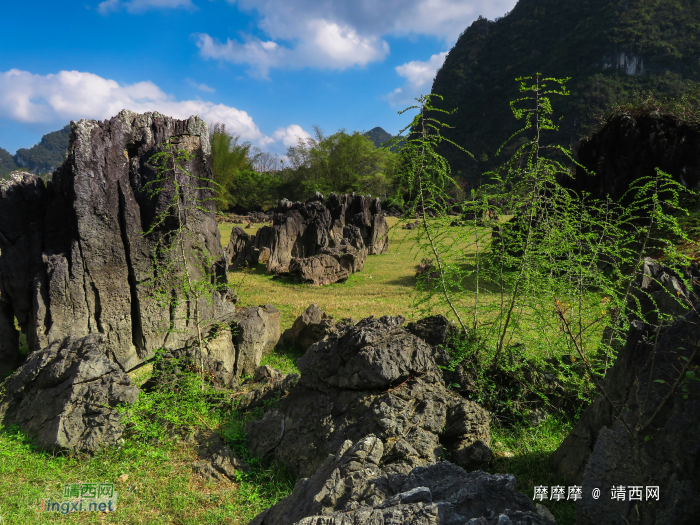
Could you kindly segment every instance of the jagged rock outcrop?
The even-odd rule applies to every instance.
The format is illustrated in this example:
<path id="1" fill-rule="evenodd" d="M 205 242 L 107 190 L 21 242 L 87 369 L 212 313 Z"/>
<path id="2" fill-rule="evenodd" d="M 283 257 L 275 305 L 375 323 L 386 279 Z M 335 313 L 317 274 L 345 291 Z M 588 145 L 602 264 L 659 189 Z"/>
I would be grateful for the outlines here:
<path id="1" fill-rule="evenodd" d="M 14 322 L 15 316 L 21 327 L 25 327 L 29 348 L 36 348 L 38 344 L 36 332 L 27 328 L 37 324 L 37 315 L 41 315 L 34 306 L 34 300 L 36 284 L 35 278 L 43 268 L 42 257 L 42 228 L 45 205 L 46 188 L 42 180 L 33 174 L 21 172 L 13 172 L 8 180 L 0 180 L 0 376 L 13 370 L 20 362 L 18 333 Z"/>
<path id="2" fill-rule="evenodd" d="M 577 506 L 577 523 L 584 525 L 603 522 L 617 524 L 685 523 L 694 520 L 700 510 L 697 500 L 688 496 L 700 490 L 697 466 L 700 450 L 696 436 L 700 430 L 700 384 L 689 377 L 684 377 L 673 395 L 668 396 L 672 386 L 687 364 L 691 371 L 697 367 L 698 354 L 694 353 L 700 344 L 700 320 L 696 312 L 700 306 L 698 302 L 683 315 L 678 316 L 676 298 L 697 301 L 698 288 L 689 291 L 674 272 L 647 258 L 644 263 L 644 273 L 634 284 L 634 294 L 641 298 L 641 317 L 633 315 L 625 345 L 619 350 L 615 363 L 606 376 L 602 384 L 608 396 L 620 410 L 624 420 L 630 428 L 645 427 L 639 438 L 639 457 L 635 458 L 635 443 L 606 400 L 600 396 L 587 408 L 570 434 L 551 457 L 554 471 L 568 483 L 600 488 L 609 494 L 613 485 L 638 486 L 660 486 L 660 501 L 648 501 L 644 493 L 641 501 L 584 498 Z M 657 332 L 658 312 L 677 316 L 673 324 Z M 696 279 L 696 267 L 687 270 Z"/>
<path id="3" fill-rule="evenodd" d="M 263 358 L 272 352 L 279 341 L 281 336 L 281 313 L 274 306 L 267 304 L 263 306 L 245 308 L 236 313 L 232 325 L 234 346 L 236 354 L 234 374 L 237 378 L 243 375 L 253 374 Z"/>
<path id="4" fill-rule="evenodd" d="M 198 180 L 196 185 L 182 185 L 189 197 L 202 201 L 203 209 L 191 210 L 187 219 L 188 228 L 204 249 L 214 256 L 214 264 L 207 269 L 207 276 L 193 275 L 196 279 L 204 278 L 221 283 L 227 283 L 227 270 L 208 182 L 212 178 L 208 126 L 198 117 L 178 121 L 156 113 L 136 114 L 126 110 L 110 120 L 73 122 L 67 159 L 46 187 L 36 177 L 25 174 L 4 182 L 0 191 L 0 329 L 6 332 L 13 312 L 27 338 L 31 350 L 37 350 L 68 337 L 79 337 L 93 333 L 103 333 L 108 352 L 124 370 L 132 369 L 159 347 L 178 348 L 195 333 L 193 324 L 186 321 L 188 305 L 184 301 L 175 309 L 161 308 L 152 298 L 154 270 L 151 257 L 155 243 L 166 240 L 169 231 L 177 227 L 175 219 L 168 219 L 164 226 L 148 235 L 143 234 L 171 201 L 173 186 L 153 196 L 145 186 L 154 179 L 156 173 L 149 162 L 153 155 L 163 150 L 165 140 L 192 154 L 183 167 Z M 200 317 L 217 320 L 232 314 L 232 304 L 217 294 L 213 306 L 202 300 Z M 11 354 L 16 346 L 11 328 L 10 338 L 0 343 L 0 353 L 5 363 L 12 362 Z M 166 331 L 172 321 L 175 331 Z"/>
<path id="5" fill-rule="evenodd" d="M 645 176 L 654 176 L 656 167 L 673 176 L 674 180 L 692 190 L 700 189 L 700 127 L 696 124 L 684 122 L 675 117 L 652 112 L 641 116 L 623 114 L 612 117 L 603 128 L 581 143 L 578 153 L 580 163 L 596 175 L 589 174 L 578 165 L 575 178 L 565 178 L 560 181 L 564 186 L 580 192 L 589 192 L 593 198 L 605 198 L 608 193 L 613 200 L 618 200 L 628 191 L 635 180 Z"/>
<path id="6" fill-rule="evenodd" d="M 136 402 L 139 391 L 117 364 L 110 359 L 108 347 L 102 334 L 91 334 L 80 338 L 67 338 L 29 355 L 25 363 L 1 385 L 4 394 L 0 399 L 0 422 L 4 427 L 16 423 L 27 433 L 36 439 L 37 445 L 48 450 L 69 450 L 81 452 L 94 452 L 104 447 L 119 444 L 123 430 L 120 414 L 114 409 L 118 404 Z"/>
<path id="7" fill-rule="evenodd" d="M 207 340 L 201 356 L 198 347 L 198 340 L 194 338 L 181 348 L 166 351 L 155 364 L 153 376 L 143 389 L 162 388 L 173 388 L 178 381 L 183 370 L 192 369 L 202 370 L 206 378 L 216 386 L 230 388 L 237 386 L 239 378 L 243 375 L 252 375 L 264 357 L 272 352 L 280 339 L 280 329 L 281 313 L 274 306 L 268 304 L 261 306 L 244 308 L 237 311 L 229 321 L 213 328 L 208 334 L 204 334 Z"/>
<path id="8" fill-rule="evenodd" d="M 289 263 L 288 274 L 300 282 L 320 286 L 346 280 L 351 274 L 361 271 L 367 256 L 367 252 L 360 234 L 359 228 L 352 226 L 345 226 L 343 232 L 343 238 L 337 246 L 331 247 L 322 247 L 316 255 L 306 258 L 293 258 Z"/>
<path id="9" fill-rule="evenodd" d="M 388 227 L 378 199 L 370 199 L 361 195 L 331 195 L 326 202 L 322 195 L 318 194 L 305 203 L 283 200 L 275 211 L 272 226 L 264 226 L 252 237 L 239 228 L 233 228 L 226 254 L 232 269 L 265 262 L 268 272 L 280 275 L 291 275 L 302 281 L 318 285 L 330 283 L 345 279 L 351 273 L 361 270 L 367 254 L 384 254 L 388 249 Z"/>
<path id="10" fill-rule="evenodd" d="M 325 461 L 313 475 L 298 482 L 290 495 L 257 516 L 249 525 L 362 525 L 385 524 L 420 525 L 432 524 L 455 525 L 505 525 L 509 524 L 554 525 L 555 521 L 547 517 L 548 511 L 539 508 L 524 494 L 515 491 L 515 478 L 509 474 L 488 474 L 478 470 L 469 473 L 454 464 L 443 461 L 426 466 L 413 468 L 408 465 L 393 463 L 388 468 L 384 459 L 388 451 L 382 440 L 374 435 L 369 435 L 354 443 L 347 439 Z"/>
<path id="11" fill-rule="evenodd" d="M 219 435 L 213 433 L 208 435 L 199 435 L 195 437 L 198 443 L 197 451 L 200 459 L 193 464 L 193 469 L 205 480 L 219 481 L 227 478 L 232 481 L 236 481 L 236 471 L 246 472 L 251 468 L 247 464 L 240 459 L 223 440 Z"/>
<path id="12" fill-rule="evenodd" d="M 332 317 L 328 315 L 320 309 L 316 303 L 313 303 L 296 319 L 291 328 L 287 329 L 282 335 L 282 340 L 285 344 L 290 345 L 305 351 L 312 345 L 335 331 L 335 323 Z"/>
<path id="13" fill-rule="evenodd" d="M 299 382 L 277 407 L 267 412 L 262 420 L 248 423 L 249 449 L 255 454 L 272 457 L 286 464 L 299 476 L 310 476 L 346 439 L 358 440 L 369 434 L 377 435 L 384 443 L 386 451 L 382 460 L 382 465 L 398 461 L 414 466 L 427 465 L 437 462 L 444 448 L 450 451 L 455 462 L 467 468 L 474 468 L 490 460 L 489 414 L 478 405 L 447 390 L 435 361 L 433 348 L 402 328 L 403 317 L 383 317 L 379 319 L 366 318 L 354 326 L 347 326 L 310 347 L 297 364 L 301 372 Z"/>
<path id="14" fill-rule="evenodd" d="M 299 378 L 299 374 L 284 374 L 278 370 L 267 365 L 256 368 L 252 381 L 260 385 L 236 398 L 235 403 L 236 408 L 240 410 L 245 410 L 257 407 L 264 406 L 266 402 L 270 402 L 287 395 L 297 383 Z"/>

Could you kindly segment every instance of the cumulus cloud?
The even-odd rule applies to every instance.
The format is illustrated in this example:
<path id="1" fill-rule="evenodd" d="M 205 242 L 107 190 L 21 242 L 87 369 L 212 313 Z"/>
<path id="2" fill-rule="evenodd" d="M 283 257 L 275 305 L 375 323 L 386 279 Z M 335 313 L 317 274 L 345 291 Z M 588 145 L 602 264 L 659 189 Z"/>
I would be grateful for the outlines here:
<path id="1" fill-rule="evenodd" d="M 389 45 L 378 37 L 363 37 L 351 27 L 320 19 L 305 21 L 306 29 L 294 48 L 282 45 L 272 40 L 264 40 L 244 34 L 242 42 L 229 39 L 223 43 L 206 34 L 198 34 L 197 44 L 200 49 L 201 56 L 207 59 L 213 58 L 251 66 L 250 72 L 253 76 L 267 78 L 269 70 L 274 67 L 284 67 L 299 68 L 307 66 L 322 68 L 343 69 L 353 66 L 363 66 L 371 62 L 383 60 L 389 52 Z"/>
<path id="2" fill-rule="evenodd" d="M 316 0 L 227 0 L 243 11 L 254 12 L 258 14 L 258 27 L 270 38 L 264 39 L 246 35 L 239 39 L 220 41 L 207 34 L 199 34 L 197 43 L 204 58 L 212 58 L 250 65 L 252 75 L 266 77 L 270 68 L 281 67 L 310 67 L 343 69 L 383 60 L 390 50 L 384 36 L 430 35 L 441 39 L 451 45 L 463 30 L 480 15 L 492 18 L 502 15 L 513 7 L 517 0 L 385 0 L 381 2 L 374 0 L 335 0 L 331 2 L 320 2 Z"/>
<path id="3" fill-rule="evenodd" d="M 200 100 L 190 100 L 178 101 L 151 82 L 147 81 L 124 85 L 91 73 L 75 71 L 61 71 L 56 74 L 38 75 L 16 69 L 0 73 L 0 117 L 24 123 L 61 123 L 82 118 L 103 120 L 114 116 L 124 108 L 137 112 L 156 111 L 176 118 L 185 119 L 198 114 L 208 123 L 221 122 L 232 132 L 240 135 L 243 140 L 247 140 L 263 146 L 272 143 L 273 139 L 263 134 L 247 112 L 226 105 Z"/>
<path id="4" fill-rule="evenodd" d="M 187 77 L 186 81 L 189 85 L 199 90 L 212 93 L 216 91 L 216 90 L 203 83 L 199 84 L 192 79 L 188 78 Z"/>
<path id="5" fill-rule="evenodd" d="M 288 147 L 297 145 L 299 139 L 305 140 L 311 138 L 310 134 L 304 130 L 299 125 L 293 124 L 286 128 L 280 127 L 274 132 L 272 136 L 275 141 L 281 142 L 283 146 Z"/>
<path id="6" fill-rule="evenodd" d="M 117 11 L 123 9 L 130 13 L 138 13 L 153 9 L 163 9 L 180 8 L 188 10 L 196 9 L 191 0 L 131 0 L 127 1 L 117 0 L 106 0 L 98 4 L 97 9 L 101 14 L 106 14 L 112 11 Z"/>
<path id="7" fill-rule="evenodd" d="M 429 60 L 425 61 L 412 61 L 396 67 L 396 72 L 407 80 L 403 87 L 397 88 L 386 97 L 392 106 L 413 102 L 413 99 L 423 93 L 429 93 L 432 87 L 432 83 L 438 69 L 443 65 L 447 52 L 442 52 L 431 56 Z"/>

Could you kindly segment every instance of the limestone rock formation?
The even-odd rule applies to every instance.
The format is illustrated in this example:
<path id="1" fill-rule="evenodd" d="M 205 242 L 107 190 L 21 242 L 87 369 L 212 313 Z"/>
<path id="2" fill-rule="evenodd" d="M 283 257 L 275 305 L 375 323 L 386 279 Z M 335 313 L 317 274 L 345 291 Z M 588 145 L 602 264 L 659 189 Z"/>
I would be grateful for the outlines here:
<path id="1" fill-rule="evenodd" d="M 252 374 L 259 365 L 263 357 L 271 353 L 280 340 L 281 332 L 280 324 L 281 320 L 281 313 L 274 306 L 267 304 L 263 306 L 245 308 L 236 313 L 232 326 L 234 336 L 235 356 L 235 367 L 234 371 L 236 378 L 245 375 Z"/>
<path id="2" fill-rule="evenodd" d="M 487 474 L 478 470 L 469 473 L 454 464 L 443 461 L 426 466 L 412 468 L 408 465 L 393 463 L 389 467 L 384 459 L 388 451 L 381 439 L 370 434 L 355 442 L 346 440 L 330 455 L 313 475 L 298 482 L 290 495 L 256 517 L 249 525 L 358 525 L 391 524 L 414 525 L 437 524 L 504 525 L 508 524 L 555 525 L 555 521 L 542 514 L 528 497 L 514 490 L 516 479 L 510 474 Z"/>
<path id="3" fill-rule="evenodd" d="M 5 393 L 0 400 L 0 423 L 5 426 L 17 424 L 26 432 L 35 438 L 39 446 L 48 450 L 69 450 L 81 452 L 93 452 L 107 446 L 116 445 L 121 438 L 123 427 L 120 416 L 114 408 L 120 403 L 135 403 L 140 390 L 131 384 L 129 377 L 111 358 L 103 334 L 91 334 L 80 338 L 67 338 L 29 355 L 25 363 L 1 385 Z"/>
<path id="4" fill-rule="evenodd" d="M 158 347 L 177 348 L 193 335 L 194 325 L 185 321 L 188 304 L 182 303 L 178 309 L 161 308 L 152 297 L 153 282 L 152 249 L 176 224 L 176 218 L 149 235 L 144 236 L 156 216 L 168 207 L 174 187 L 154 197 L 143 187 L 155 179 L 155 170 L 148 162 L 166 140 L 193 155 L 182 167 L 198 179 L 197 188 L 185 190 L 203 203 L 203 210 L 193 211 L 187 219 L 188 228 L 215 260 L 205 276 L 195 275 L 220 283 L 227 283 L 225 256 L 221 247 L 208 180 L 212 179 L 208 125 L 198 117 L 176 120 L 156 113 L 136 114 L 126 110 L 110 120 L 73 122 L 67 159 L 46 187 L 33 176 L 21 175 L 1 184 L 0 200 L 0 334 L 15 321 L 10 316 L 13 311 L 33 351 L 67 338 L 103 333 L 108 352 L 124 370 L 133 369 Z M 231 313 L 233 305 L 217 294 L 213 305 L 200 303 L 201 318 L 218 319 Z M 0 358 L 11 363 L 15 337 L 11 328 L 9 338 L 0 343 Z M 172 321 L 176 331 L 165 331 Z"/>
<path id="5" fill-rule="evenodd" d="M 476 468 L 490 459 L 489 414 L 478 405 L 447 390 L 435 362 L 433 349 L 400 326 L 404 320 L 400 317 L 365 318 L 354 326 L 347 326 L 310 347 L 297 364 L 301 372 L 299 383 L 260 421 L 254 421 L 248 424 L 249 448 L 253 454 L 273 457 L 286 464 L 299 476 L 310 476 L 346 439 L 357 440 L 373 433 L 384 442 L 386 451 L 381 465 L 399 461 L 414 466 L 436 463 L 444 447 L 466 468 Z"/>
<path id="6" fill-rule="evenodd" d="M 287 344 L 305 351 L 313 344 L 319 341 L 328 335 L 334 332 L 335 324 L 332 317 L 328 315 L 320 309 L 316 303 L 313 303 L 296 319 L 291 328 L 287 329 L 282 335 L 282 340 Z"/>
<path id="7" fill-rule="evenodd" d="M 233 452 L 230 447 L 226 445 L 222 438 L 216 434 L 200 435 L 195 438 L 198 442 L 198 455 L 202 458 L 193 464 L 194 469 L 203 479 L 218 481 L 227 478 L 232 481 L 236 481 L 236 471 L 247 472 L 250 467 L 238 457 Z"/>
<path id="8" fill-rule="evenodd" d="M 645 260 L 644 273 L 635 284 L 635 295 L 639 295 L 648 303 L 642 302 L 642 317 L 632 320 L 624 347 L 620 349 L 614 365 L 607 374 L 602 384 L 608 396 L 620 409 L 624 420 L 630 428 L 645 428 L 639 438 L 639 456 L 635 458 L 635 443 L 606 400 L 599 396 L 586 410 L 572 431 L 551 457 L 555 472 L 568 483 L 609 489 L 625 478 L 625 486 L 658 486 L 661 494 L 659 501 L 648 501 L 645 494 L 640 502 L 613 500 L 609 498 L 582 500 L 577 507 L 577 523 L 585 525 L 603 522 L 617 524 L 683 523 L 692 521 L 700 510 L 697 500 L 689 495 L 700 491 L 699 477 L 695 466 L 700 456 L 697 436 L 700 431 L 699 382 L 681 374 L 686 364 L 691 369 L 697 365 L 698 354 L 696 350 L 700 345 L 700 318 L 697 314 L 700 302 L 695 302 L 693 308 L 658 332 L 655 325 L 659 312 L 675 315 L 677 306 L 672 295 L 697 299 L 697 290 L 687 290 L 674 273 L 651 260 Z M 671 388 L 678 377 L 681 381 L 671 396 Z M 651 298 L 656 300 L 657 306 L 652 306 Z"/>
<path id="9" fill-rule="evenodd" d="M 154 377 L 143 387 L 148 390 L 157 386 L 165 388 L 178 382 L 182 371 L 193 367 L 197 369 L 201 366 L 207 379 L 216 386 L 228 388 L 235 387 L 241 375 L 252 375 L 265 356 L 271 353 L 280 340 L 280 326 L 281 314 L 274 306 L 268 304 L 261 306 L 244 308 L 236 312 L 231 319 L 212 329 L 206 336 L 207 341 L 201 358 L 197 347 L 198 341 L 195 337 L 181 348 L 168 350 L 154 366 Z"/>
<path id="10" fill-rule="evenodd" d="M 333 283 L 346 278 L 350 274 L 362 269 L 367 254 L 384 254 L 388 249 L 388 227 L 378 199 L 373 200 L 361 195 L 331 195 L 327 201 L 319 194 L 305 203 L 282 201 L 273 214 L 273 226 L 264 226 L 252 237 L 239 228 L 233 228 L 226 253 L 232 268 L 263 263 L 267 265 L 267 271 L 279 275 L 291 275 L 302 281 L 318 285 Z"/>
<path id="11" fill-rule="evenodd" d="M 259 386 L 251 390 L 236 398 L 235 403 L 237 409 L 241 410 L 245 410 L 257 407 L 264 406 L 265 402 L 275 400 L 287 395 L 291 390 L 298 383 L 299 374 L 283 374 L 278 370 L 266 365 L 256 368 L 253 379 L 253 383 L 259 383 Z"/>
<path id="12" fill-rule="evenodd" d="M 14 322 L 15 316 L 25 331 L 30 348 L 37 348 L 37 333 L 27 328 L 37 324 L 36 316 L 42 314 L 33 306 L 36 286 L 35 277 L 43 269 L 42 256 L 42 228 L 46 190 L 43 180 L 32 174 L 21 172 L 13 172 L 8 180 L 0 180 L 0 376 L 13 370 L 19 364 L 20 358 L 18 348 L 19 341 Z"/>
<path id="13" fill-rule="evenodd" d="M 673 176 L 675 180 L 690 189 L 695 190 L 700 189 L 700 129 L 697 124 L 685 123 L 674 117 L 653 112 L 640 116 L 624 114 L 615 116 L 608 121 L 602 129 L 581 143 L 578 153 L 580 163 L 596 175 L 589 174 L 581 167 L 577 167 L 576 177 L 563 179 L 562 184 L 579 192 L 589 192 L 593 198 L 604 198 L 608 193 L 613 200 L 620 199 L 636 179 L 643 176 L 654 176 L 656 167 Z"/>
<path id="14" fill-rule="evenodd" d="M 649 336 L 655 333 L 660 312 L 677 317 L 685 311 L 680 302 L 688 298 L 693 302 L 698 299 L 698 285 L 694 282 L 693 289 L 689 290 L 676 272 L 647 257 L 643 262 L 641 274 L 630 287 L 632 296 L 628 302 L 628 311 L 632 320 L 623 348 L 619 350 L 615 363 L 606 375 L 603 385 L 609 397 L 621 403 L 630 395 L 629 391 L 640 372 L 640 367 L 644 365 L 642 359 L 648 351 L 647 345 Z M 612 426 L 615 419 L 612 407 L 602 397 L 598 397 L 585 411 L 572 431 L 553 454 L 551 460 L 557 474 L 571 484 L 580 483 L 586 465 L 602 428 Z M 698 267 L 688 267 L 686 272 L 691 281 L 698 281 L 700 277 Z M 637 300 L 642 319 L 635 313 Z"/>

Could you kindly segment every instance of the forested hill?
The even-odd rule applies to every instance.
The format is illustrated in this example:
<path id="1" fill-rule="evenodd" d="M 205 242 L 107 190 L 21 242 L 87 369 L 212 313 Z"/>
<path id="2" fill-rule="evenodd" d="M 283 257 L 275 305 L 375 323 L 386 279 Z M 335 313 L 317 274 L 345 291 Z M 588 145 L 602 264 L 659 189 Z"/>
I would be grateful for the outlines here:
<path id="1" fill-rule="evenodd" d="M 378 149 L 383 144 L 391 140 L 393 136 L 380 127 L 376 127 L 366 132 L 363 135 L 369 138 Z"/>
<path id="2" fill-rule="evenodd" d="M 49 133 L 43 136 L 39 143 L 28 149 L 24 148 L 19 149 L 15 154 L 14 159 L 17 165 L 37 173 L 51 173 L 62 164 L 65 159 L 71 129 L 70 125 L 66 125 L 63 129 Z"/>
<path id="3" fill-rule="evenodd" d="M 432 92 L 445 97 L 435 105 L 445 109 L 459 108 L 455 115 L 440 118 L 455 128 L 445 131 L 445 135 L 473 153 L 479 162 L 471 160 L 447 145 L 440 152 L 447 157 L 455 173 L 459 172 L 472 183 L 478 182 L 477 174 L 499 162 L 494 156 L 497 149 L 518 127 L 508 103 L 518 96 L 518 83 L 513 79 L 538 72 L 551 77 L 572 77 L 568 84 L 572 96 L 552 98 L 555 114 L 563 117 L 561 130 L 552 140 L 564 145 L 575 145 L 609 104 L 619 102 L 638 91 L 650 90 L 664 97 L 674 97 L 689 89 L 697 89 L 700 78 L 700 0 L 520 0 L 508 15 L 493 22 L 480 17 L 460 37 L 434 80 Z"/>

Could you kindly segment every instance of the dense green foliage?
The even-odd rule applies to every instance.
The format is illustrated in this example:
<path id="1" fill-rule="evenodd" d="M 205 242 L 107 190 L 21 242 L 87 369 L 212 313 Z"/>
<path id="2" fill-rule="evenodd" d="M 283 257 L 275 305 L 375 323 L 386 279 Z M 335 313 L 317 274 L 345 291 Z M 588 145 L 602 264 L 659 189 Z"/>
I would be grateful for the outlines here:
<path id="1" fill-rule="evenodd" d="M 4 149 L 0 148 L 0 178 L 7 176 L 11 172 L 18 169 L 18 167 L 16 164 L 12 155 Z"/>
<path id="2" fill-rule="evenodd" d="M 241 172 L 252 170 L 252 164 L 250 156 L 251 144 L 247 142 L 239 142 L 240 137 L 227 132 L 224 124 L 216 124 L 212 127 L 210 138 L 212 154 L 212 168 L 214 180 L 217 184 L 216 203 L 218 210 L 226 210 L 230 207 L 240 203 L 237 202 L 238 192 L 233 188 Z M 245 194 L 240 196 L 246 198 Z"/>
<path id="3" fill-rule="evenodd" d="M 330 136 L 324 134 L 319 128 L 315 128 L 316 137 L 298 141 L 297 145 L 289 148 L 287 155 L 292 168 L 284 174 L 285 180 L 283 186 L 290 196 L 286 198 L 300 198 L 315 191 L 327 194 L 331 192 L 342 193 L 355 192 L 385 197 L 391 186 L 391 175 L 394 168 L 394 156 L 388 149 L 375 147 L 370 139 L 357 132 L 349 134 L 342 130 Z"/>
<path id="4" fill-rule="evenodd" d="M 50 173 L 61 165 L 65 159 L 71 130 L 70 125 L 66 125 L 63 129 L 44 135 L 39 143 L 28 149 L 24 148 L 20 148 L 15 155 L 15 162 L 19 165 L 24 167 L 36 173 Z"/>
<path id="5" fill-rule="evenodd" d="M 478 163 L 447 147 L 439 149 L 456 173 L 468 179 L 471 187 L 479 184 L 481 173 L 503 162 L 493 156 L 504 137 L 516 131 L 517 127 L 503 101 L 517 97 L 517 88 L 511 80 L 516 77 L 533 75 L 540 70 L 561 78 L 573 77 L 568 86 L 572 94 L 557 107 L 563 117 L 560 127 L 548 140 L 568 147 L 588 132 L 608 106 L 635 97 L 638 92 L 649 91 L 661 98 L 673 98 L 698 87 L 700 73 L 700 2 L 691 0 L 521 0 L 508 15 L 493 22 L 480 17 L 460 37 L 434 80 L 432 91 L 445 97 L 439 107 L 460 109 L 444 120 L 453 128 L 444 132 L 446 136 L 474 153 Z M 520 144 L 513 143 L 504 153 L 510 155 Z"/>
<path id="6" fill-rule="evenodd" d="M 223 126 L 216 125 L 211 135 L 214 179 L 221 186 L 217 198 L 217 210 L 224 211 L 234 209 L 254 210 L 273 206 L 281 199 L 304 200 L 318 191 L 326 195 L 332 192 L 341 193 L 356 192 L 385 198 L 392 190 L 396 156 L 387 148 L 376 148 L 369 138 L 357 132 L 349 134 L 342 130 L 332 135 L 325 135 L 319 128 L 315 128 L 315 138 L 300 139 L 296 145 L 289 148 L 287 154 L 288 164 L 285 168 L 267 157 L 268 162 L 259 162 L 260 158 L 266 155 L 250 147 L 250 143 L 239 143 L 237 137 L 228 133 Z M 259 171 L 261 166 L 268 166 L 264 171 Z"/>
<path id="7" fill-rule="evenodd" d="M 555 144 L 547 144 L 545 135 L 559 132 L 550 98 L 568 94 L 567 79 L 543 78 L 539 75 L 519 79 L 520 96 L 509 105 L 520 129 L 507 141 L 516 145 L 513 154 L 498 170 L 488 174 L 491 181 L 464 203 L 463 227 L 455 229 L 440 194 L 455 182 L 445 158 L 435 151 L 450 140 L 441 136 L 446 127 L 436 116 L 452 114 L 431 108 L 432 100 L 423 96 L 405 147 L 399 153 L 406 159 L 397 175 L 415 197 L 409 205 L 423 216 L 418 235 L 419 244 L 434 266 L 418 280 L 419 297 L 416 304 L 428 313 L 438 304 L 448 306 L 462 333 L 452 344 L 452 366 L 459 364 L 468 369 L 478 387 L 474 398 L 502 421 L 524 420 L 533 401 L 542 401 L 548 412 L 561 411 L 569 417 L 600 393 L 599 382 L 615 358 L 615 350 L 624 340 L 630 316 L 644 316 L 627 308 L 631 283 L 641 272 L 643 259 L 661 251 L 671 266 L 688 260 L 678 253 L 668 234 L 689 243 L 686 233 L 678 226 L 679 194 L 688 191 L 664 172 L 636 181 L 628 191 L 634 200 L 627 207 L 610 200 L 597 201 L 564 188 L 560 183 L 575 162 L 571 152 Z M 548 370 L 565 388 L 568 399 L 557 407 L 549 406 L 554 393 L 532 370 Z M 505 223 L 495 219 L 515 211 L 515 217 Z M 426 220 L 425 209 L 436 212 L 434 220 Z M 686 306 L 685 296 L 668 298 Z"/>

